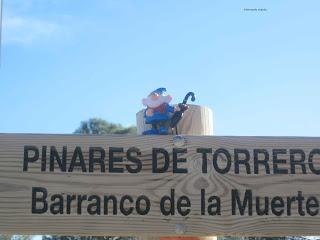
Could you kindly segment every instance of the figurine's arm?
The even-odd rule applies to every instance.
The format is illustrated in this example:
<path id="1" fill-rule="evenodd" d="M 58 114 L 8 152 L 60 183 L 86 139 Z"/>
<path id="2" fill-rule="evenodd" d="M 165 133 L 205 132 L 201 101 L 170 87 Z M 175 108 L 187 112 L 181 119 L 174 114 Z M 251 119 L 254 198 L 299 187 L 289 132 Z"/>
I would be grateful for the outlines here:
<path id="1" fill-rule="evenodd" d="M 146 110 L 146 116 L 150 117 L 153 116 L 153 109 L 149 108 L 147 109 Z"/>
<path id="2" fill-rule="evenodd" d="M 171 113 L 175 112 L 175 107 L 168 104 L 167 105 L 167 112 L 171 112 Z"/>

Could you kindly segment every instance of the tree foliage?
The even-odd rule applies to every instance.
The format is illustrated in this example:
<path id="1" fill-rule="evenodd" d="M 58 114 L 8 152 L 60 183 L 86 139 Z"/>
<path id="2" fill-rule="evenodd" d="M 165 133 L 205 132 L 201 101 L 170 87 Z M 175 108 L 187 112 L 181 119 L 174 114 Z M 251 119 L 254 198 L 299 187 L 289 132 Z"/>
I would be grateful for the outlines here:
<path id="1" fill-rule="evenodd" d="M 32 236 L 28 235 L 0 235 L 0 240 L 31 240 L 32 238 Z"/>
<path id="2" fill-rule="evenodd" d="M 83 121 L 80 123 L 80 127 L 76 129 L 75 134 L 95 134 L 99 135 L 104 134 L 135 134 L 136 132 L 136 127 L 133 126 L 129 127 L 124 127 L 120 124 L 111 123 L 99 118 L 91 118 L 87 121 Z"/>

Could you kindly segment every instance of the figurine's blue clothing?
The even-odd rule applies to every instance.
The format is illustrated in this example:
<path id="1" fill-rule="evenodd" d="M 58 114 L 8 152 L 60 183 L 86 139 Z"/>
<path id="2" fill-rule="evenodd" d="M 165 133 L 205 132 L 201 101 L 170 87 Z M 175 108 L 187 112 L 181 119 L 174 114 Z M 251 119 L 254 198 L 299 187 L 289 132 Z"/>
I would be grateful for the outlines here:
<path id="1" fill-rule="evenodd" d="M 153 115 L 151 116 L 147 116 L 146 113 L 148 109 L 148 108 L 144 111 L 144 115 L 145 121 L 146 124 L 150 124 L 157 123 L 163 121 L 169 120 L 171 117 L 169 113 L 173 113 L 174 111 L 174 107 L 166 103 L 163 104 L 156 108 L 153 108 Z"/>

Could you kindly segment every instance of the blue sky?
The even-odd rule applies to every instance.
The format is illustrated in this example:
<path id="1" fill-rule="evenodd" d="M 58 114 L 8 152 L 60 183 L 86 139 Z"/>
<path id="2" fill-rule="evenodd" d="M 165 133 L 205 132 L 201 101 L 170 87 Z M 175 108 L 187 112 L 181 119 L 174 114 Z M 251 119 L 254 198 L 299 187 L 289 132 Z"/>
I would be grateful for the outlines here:
<path id="1" fill-rule="evenodd" d="M 194 91 L 197 95 L 197 104 L 209 106 L 214 110 L 215 135 L 257 135 L 320 136 L 320 14 L 320 1 L 273 0 L 269 1 L 213 1 L 169 0 L 157 1 L 95 0 L 91 1 L 71 0 L 4 0 L 2 59 L 0 71 L 0 132 L 25 133 L 72 133 L 79 125 L 80 121 L 93 117 L 98 117 L 128 126 L 135 124 L 135 113 L 142 108 L 141 99 L 157 87 L 165 87 L 174 98 L 174 102 L 180 102 L 188 91 Z M 267 11 L 245 11 L 244 8 L 265 8 Z"/>

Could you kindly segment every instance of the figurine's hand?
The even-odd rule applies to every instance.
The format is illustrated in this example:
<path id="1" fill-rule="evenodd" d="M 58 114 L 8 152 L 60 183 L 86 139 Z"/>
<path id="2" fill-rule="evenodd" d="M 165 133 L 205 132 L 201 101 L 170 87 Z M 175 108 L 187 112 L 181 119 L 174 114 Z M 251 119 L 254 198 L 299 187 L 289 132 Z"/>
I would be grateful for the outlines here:
<path id="1" fill-rule="evenodd" d="M 147 109 L 146 114 L 149 118 L 150 117 L 153 115 L 153 110 L 151 109 Z"/>
<path id="2" fill-rule="evenodd" d="M 183 111 L 183 112 L 187 110 L 189 107 L 187 104 L 180 104 L 176 106 L 175 107 L 175 111 Z"/>

